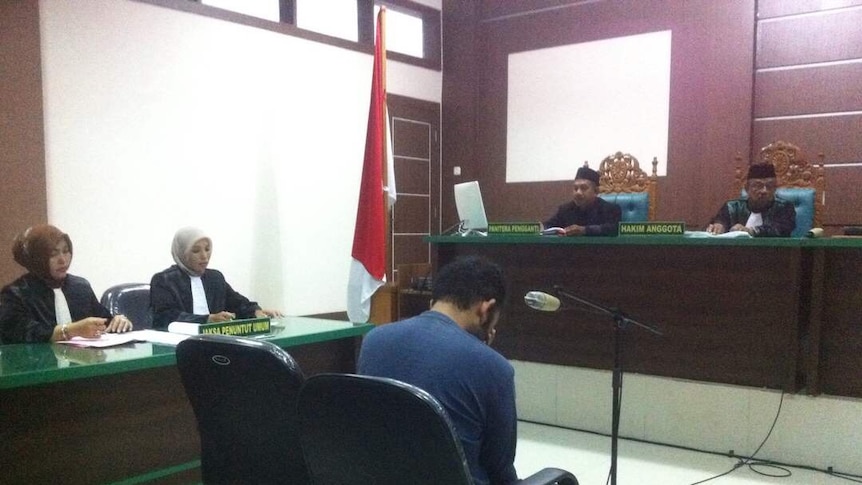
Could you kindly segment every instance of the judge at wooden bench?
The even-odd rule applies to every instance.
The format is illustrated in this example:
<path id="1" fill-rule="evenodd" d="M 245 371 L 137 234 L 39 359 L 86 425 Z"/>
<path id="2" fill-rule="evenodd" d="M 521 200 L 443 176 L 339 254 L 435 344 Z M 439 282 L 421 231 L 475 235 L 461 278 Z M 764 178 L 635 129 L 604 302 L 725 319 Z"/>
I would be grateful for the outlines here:
<path id="1" fill-rule="evenodd" d="M 747 197 L 731 200 L 725 203 L 707 227 L 707 232 L 714 234 L 720 234 L 729 231 L 744 231 L 755 237 L 789 237 L 796 226 L 796 213 L 793 204 L 776 196 L 777 182 L 775 170 L 772 164 L 750 164 L 745 187 Z"/>
<path id="2" fill-rule="evenodd" d="M 616 236 L 618 232 L 618 224 L 621 219 L 621 208 L 615 204 L 604 200 L 598 196 L 598 190 L 600 178 L 598 172 L 586 167 L 580 167 L 577 172 L 573 184 L 573 193 L 572 200 L 560 206 L 554 215 L 542 223 L 543 234 L 549 233 L 567 236 Z"/>

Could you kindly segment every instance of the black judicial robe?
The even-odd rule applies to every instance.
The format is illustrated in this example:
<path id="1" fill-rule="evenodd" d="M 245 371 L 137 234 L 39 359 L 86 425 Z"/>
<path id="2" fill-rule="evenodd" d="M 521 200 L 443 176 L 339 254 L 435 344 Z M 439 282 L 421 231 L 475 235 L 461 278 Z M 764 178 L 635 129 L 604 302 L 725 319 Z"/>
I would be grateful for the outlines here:
<path id="1" fill-rule="evenodd" d="M 198 315 L 193 313 L 193 304 L 190 276 L 177 266 L 177 264 L 153 276 L 151 280 L 150 296 L 153 319 L 153 328 L 165 330 L 172 321 L 180 321 L 196 323 L 206 323 L 208 315 Z M 236 314 L 237 318 L 255 318 L 255 311 L 260 309 L 259 305 L 232 289 L 221 272 L 207 268 L 201 277 L 209 309 L 211 314 L 227 311 Z"/>
<path id="2" fill-rule="evenodd" d="M 49 341 L 56 325 L 55 299 L 53 290 L 45 280 L 31 273 L 27 273 L 3 288 L 0 292 L 0 344 L 43 342 Z M 89 317 L 113 318 L 111 314 L 98 300 L 89 282 L 83 278 L 68 273 L 61 286 L 67 302 L 73 322 Z"/>
<path id="3" fill-rule="evenodd" d="M 571 225 L 579 225 L 585 227 L 586 236 L 616 236 L 618 232 L 618 224 L 621 219 L 621 208 L 617 205 L 597 197 L 593 204 L 583 209 L 579 208 L 572 200 L 560 206 L 555 214 L 543 223 L 545 228 L 556 227 L 564 228 Z"/>

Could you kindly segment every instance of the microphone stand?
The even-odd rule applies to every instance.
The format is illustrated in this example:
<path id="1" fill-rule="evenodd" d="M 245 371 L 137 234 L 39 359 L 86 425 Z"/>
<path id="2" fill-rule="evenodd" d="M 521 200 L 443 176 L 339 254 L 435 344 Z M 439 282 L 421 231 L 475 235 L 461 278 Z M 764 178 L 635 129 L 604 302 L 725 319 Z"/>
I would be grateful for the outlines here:
<path id="1" fill-rule="evenodd" d="M 612 418 L 611 441 L 611 460 L 610 473 L 611 485 L 616 485 L 617 473 L 618 442 L 622 391 L 622 380 L 623 374 L 621 364 L 621 346 L 622 332 L 630 323 L 639 326 L 657 335 L 663 335 L 658 329 L 630 318 L 618 309 L 605 307 L 568 293 L 559 287 L 554 288 L 559 295 L 611 316 L 614 323 L 614 330 L 613 343 L 614 349 L 612 379 Z"/>

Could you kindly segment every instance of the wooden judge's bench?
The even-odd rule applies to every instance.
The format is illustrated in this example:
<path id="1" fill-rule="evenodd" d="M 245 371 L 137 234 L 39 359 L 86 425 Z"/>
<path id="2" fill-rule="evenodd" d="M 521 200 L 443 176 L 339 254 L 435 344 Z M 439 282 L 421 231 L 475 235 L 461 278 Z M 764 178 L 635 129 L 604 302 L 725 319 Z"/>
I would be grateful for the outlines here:
<path id="1" fill-rule="evenodd" d="M 798 239 L 785 238 L 753 239 L 688 238 L 680 236 L 624 236 L 613 238 L 574 238 L 527 236 L 430 236 L 438 267 L 463 254 L 483 255 L 500 264 L 506 273 L 509 295 L 494 345 L 508 359 L 602 369 L 611 369 L 613 325 L 607 315 L 595 313 L 574 302 L 563 301 L 563 310 L 554 313 L 536 311 L 524 305 L 523 296 L 533 290 L 552 292 L 555 286 L 588 301 L 622 310 L 633 319 L 659 328 L 664 333 L 660 337 L 634 326 L 623 331 L 622 351 L 624 371 L 628 372 L 809 393 L 862 397 L 862 321 L 859 317 L 862 299 L 862 239 L 848 238 Z"/>

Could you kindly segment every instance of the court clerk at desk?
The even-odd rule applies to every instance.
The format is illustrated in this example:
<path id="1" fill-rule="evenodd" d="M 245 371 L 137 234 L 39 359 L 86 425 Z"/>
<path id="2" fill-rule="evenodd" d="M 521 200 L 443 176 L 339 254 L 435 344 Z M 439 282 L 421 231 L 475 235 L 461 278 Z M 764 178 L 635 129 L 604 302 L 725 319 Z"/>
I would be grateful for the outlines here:
<path id="1" fill-rule="evenodd" d="M 165 329 L 173 320 L 196 323 L 210 323 L 227 321 L 237 318 L 251 318 L 278 317 L 282 316 L 281 312 L 274 310 L 263 310 L 259 305 L 232 289 L 221 272 L 208 268 L 212 250 L 212 240 L 202 230 L 194 227 L 185 227 L 177 231 L 172 242 L 171 253 L 176 264 L 153 276 L 151 280 L 150 295 L 154 329 Z"/>
<path id="2" fill-rule="evenodd" d="M 132 323 L 123 315 L 113 316 L 98 300 L 87 279 L 67 273 L 72 261 L 73 249 L 70 237 L 55 226 L 44 224 L 30 227 L 15 237 L 12 249 L 14 260 L 29 271 L 0 291 L 0 344 L 51 342 L 69 339 L 76 336 L 91 338 L 100 337 L 103 332 L 124 332 L 132 329 Z"/>
<path id="3" fill-rule="evenodd" d="M 558 207 L 557 211 L 553 216 L 542 223 L 542 229 L 557 227 L 562 229 L 558 234 L 568 236 L 616 236 L 618 232 L 618 224 L 621 219 L 621 208 L 617 205 L 604 200 L 598 196 L 598 190 L 600 178 L 597 172 L 587 167 L 580 167 L 577 171 L 573 185 L 573 200 Z"/>
<path id="4" fill-rule="evenodd" d="M 792 203 L 775 196 L 777 186 L 776 175 L 773 165 L 761 163 L 750 165 L 747 176 L 745 187 L 748 197 L 728 201 L 723 205 L 707 227 L 707 232 L 714 234 L 720 234 L 729 231 L 744 231 L 755 237 L 789 237 L 796 226 L 796 212 Z"/>

